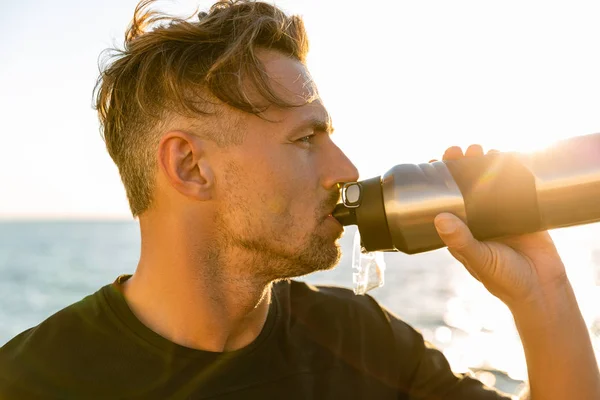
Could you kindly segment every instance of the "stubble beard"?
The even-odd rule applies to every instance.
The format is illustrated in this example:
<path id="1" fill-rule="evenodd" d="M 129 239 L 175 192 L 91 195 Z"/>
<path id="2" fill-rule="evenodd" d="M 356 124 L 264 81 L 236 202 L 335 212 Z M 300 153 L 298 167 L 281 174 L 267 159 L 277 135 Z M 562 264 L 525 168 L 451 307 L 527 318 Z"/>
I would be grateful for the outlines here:
<path id="1" fill-rule="evenodd" d="M 233 230 L 224 219 L 219 218 L 219 239 L 214 242 L 213 252 L 220 261 L 236 265 L 236 269 L 240 276 L 250 277 L 266 284 L 274 281 L 302 276 L 318 271 L 329 270 L 338 265 L 341 255 L 341 250 L 337 239 L 324 237 L 313 231 L 294 249 L 284 242 L 285 238 L 277 238 L 275 234 L 259 237 L 251 235 L 252 229 L 244 229 Z M 228 259 L 233 255 L 236 259 Z M 247 231 L 245 235 L 239 232 Z"/>

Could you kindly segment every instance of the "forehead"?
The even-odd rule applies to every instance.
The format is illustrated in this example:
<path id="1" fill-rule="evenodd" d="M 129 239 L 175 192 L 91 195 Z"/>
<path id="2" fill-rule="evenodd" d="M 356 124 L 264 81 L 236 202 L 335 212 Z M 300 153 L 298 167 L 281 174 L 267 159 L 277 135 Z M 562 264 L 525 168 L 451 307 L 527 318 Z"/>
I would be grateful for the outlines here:
<path id="1" fill-rule="evenodd" d="M 269 83 L 274 93 L 283 100 L 295 106 L 283 109 L 275 106 L 271 107 L 263 114 L 268 119 L 281 120 L 280 116 L 287 120 L 294 120 L 298 118 L 309 117 L 329 121 L 330 117 L 322 102 L 316 84 L 305 65 L 299 61 L 276 51 L 259 49 L 257 52 L 258 57 L 262 63 L 265 71 L 269 78 Z"/>
<path id="2" fill-rule="evenodd" d="M 301 104 L 317 100 L 319 96 L 316 86 L 306 66 L 298 60 L 288 57 L 277 51 L 258 49 L 257 54 L 259 59 L 263 65 L 268 76 L 273 91 L 284 99 L 291 102 Z"/>

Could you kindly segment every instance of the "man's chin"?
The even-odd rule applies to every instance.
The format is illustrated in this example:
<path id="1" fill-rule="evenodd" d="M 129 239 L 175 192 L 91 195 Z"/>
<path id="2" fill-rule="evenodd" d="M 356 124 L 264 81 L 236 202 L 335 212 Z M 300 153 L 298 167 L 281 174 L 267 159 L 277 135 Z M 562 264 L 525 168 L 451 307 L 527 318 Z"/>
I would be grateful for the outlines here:
<path id="1" fill-rule="evenodd" d="M 329 232 L 322 231 L 317 233 L 312 234 L 306 242 L 302 245 L 293 250 L 292 249 L 280 250 L 265 243 L 251 242 L 246 243 L 242 246 L 247 250 L 251 250 L 254 254 L 255 260 L 252 264 L 263 266 L 258 270 L 253 271 L 269 281 L 292 278 L 303 276 L 319 271 L 324 271 L 333 269 L 339 262 L 341 257 L 341 245 L 338 243 L 337 232 L 335 237 Z"/>
<path id="2" fill-rule="evenodd" d="M 316 246 L 309 249 L 309 253 L 300 258 L 297 266 L 299 274 L 296 276 L 303 276 L 314 272 L 331 270 L 337 266 L 341 258 L 341 249 L 336 239 L 335 241 L 331 242 L 326 245 Z M 315 251 L 315 249 L 320 249 L 320 251 Z"/>

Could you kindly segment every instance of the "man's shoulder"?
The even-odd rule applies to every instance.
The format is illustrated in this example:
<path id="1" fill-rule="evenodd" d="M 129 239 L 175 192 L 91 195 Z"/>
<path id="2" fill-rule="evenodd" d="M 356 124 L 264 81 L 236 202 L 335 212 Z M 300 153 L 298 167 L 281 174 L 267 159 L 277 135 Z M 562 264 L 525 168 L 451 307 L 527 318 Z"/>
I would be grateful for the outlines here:
<path id="1" fill-rule="evenodd" d="M 282 319 L 287 322 L 287 326 L 291 336 L 304 348 L 309 348 L 312 342 L 338 356 L 346 362 L 375 374 L 385 380 L 391 385 L 395 385 L 399 382 L 408 382 L 416 369 L 424 349 L 425 343 L 421 334 L 386 308 L 370 295 L 356 295 L 353 290 L 337 286 L 313 285 L 304 282 L 290 281 L 279 283 L 277 299 L 284 298 Z"/>
<path id="2" fill-rule="evenodd" d="M 45 379 L 49 385 L 53 379 L 64 379 L 61 365 L 70 364 L 80 362 L 74 367 L 85 369 L 89 360 L 87 356 L 93 347 L 91 343 L 100 336 L 100 326 L 105 325 L 105 321 L 108 317 L 102 304 L 103 288 L 58 311 L 37 325 L 22 332 L 14 337 L 0 348 L 0 394 L 4 394 L 3 390 L 10 388 L 27 388 L 29 384 L 42 385 Z"/>
<path id="3" fill-rule="evenodd" d="M 380 337 L 385 340 L 388 344 L 392 342 L 403 347 L 423 346 L 423 336 L 411 326 L 370 295 L 356 295 L 353 290 L 339 286 L 327 285 L 313 285 L 302 281 L 288 280 L 278 284 L 278 291 L 285 294 L 279 297 L 283 298 L 294 317 L 307 321 L 317 326 L 345 329 L 349 328 L 358 336 L 358 332 L 362 332 Z"/>
<path id="4" fill-rule="evenodd" d="M 70 337 L 76 336 L 81 330 L 92 324 L 105 313 L 101 305 L 104 287 L 94 293 L 86 296 L 80 300 L 65 307 L 53 314 L 37 325 L 24 331 L 13 338 L 0 348 L 0 355 L 4 353 L 18 348 L 22 349 L 29 346 L 38 346 L 51 343 L 56 344 L 56 339 L 66 340 Z"/>

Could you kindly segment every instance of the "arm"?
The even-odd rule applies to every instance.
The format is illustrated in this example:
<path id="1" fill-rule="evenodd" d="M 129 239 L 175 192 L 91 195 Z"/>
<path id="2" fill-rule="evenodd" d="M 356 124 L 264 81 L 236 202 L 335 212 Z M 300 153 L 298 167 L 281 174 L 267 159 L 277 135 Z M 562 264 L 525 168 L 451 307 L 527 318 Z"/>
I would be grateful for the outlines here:
<path id="1" fill-rule="evenodd" d="M 528 367 L 530 389 L 532 399 L 556 399 L 561 398 L 600 399 L 600 380 L 597 364 L 588 332 L 569 282 L 565 279 L 555 290 L 543 294 L 527 303 L 511 309 L 523 344 Z"/>
<path id="2" fill-rule="evenodd" d="M 542 232 L 490 242 L 480 242 L 473 238 L 467 226 L 458 218 L 450 214 L 442 214 L 436 218 L 436 226 L 441 237 L 447 245 L 452 255 L 464 265 L 474 277 L 483 283 L 489 291 L 505 303 L 512 313 L 523 344 L 528 368 L 530 395 L 531 400 L 600 399 L 600 375 L 588 332 L 569 281 L 566 276 L 564 266 L 548 233 Z"/>
<path id="3" fill-rule="evenodd" d="M 468 228 L 461 220 L 449 213 L 437 216 L 435 222 L 439 234 L 453 256 L 494 295 L 507 305 L 512 314 L 523 345 L 528 369 L 529 381 L 528 391 L 519 397 L 524 400 L 592 399 L 600 399 L 600 376 L 591 341 L 561 259 L 549 234 L 542 232 L 483 242 L 475 240 Z M 456 159 L 466 156 L 483 156 L 482 146 L 471 145 L 464 155 L 459 147 L 450 147 L 444 155 L 444 159 Z"/>

